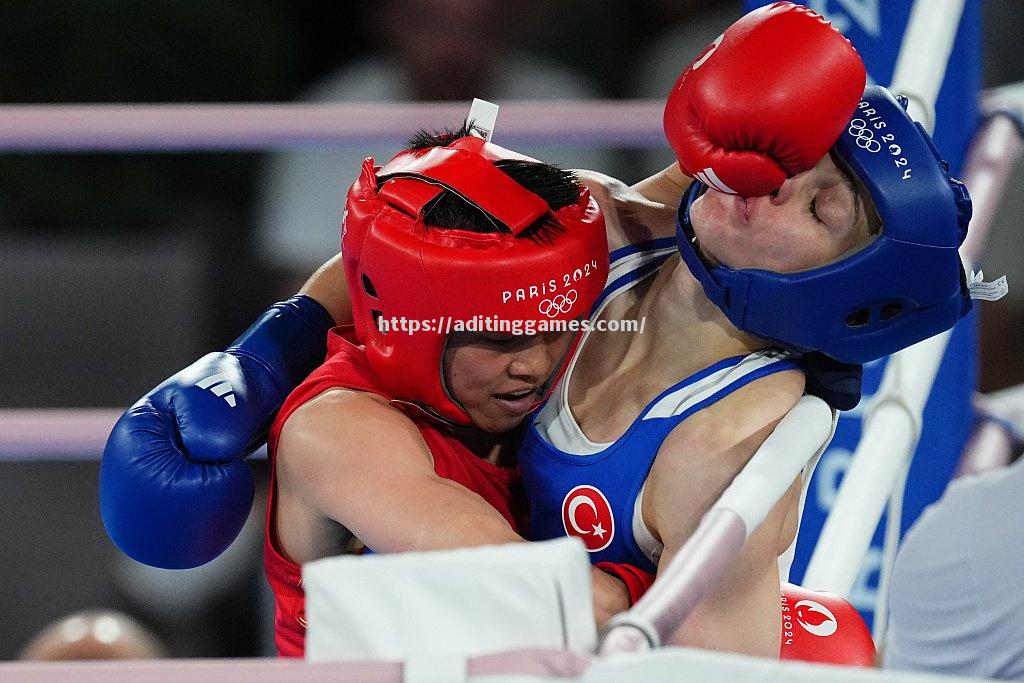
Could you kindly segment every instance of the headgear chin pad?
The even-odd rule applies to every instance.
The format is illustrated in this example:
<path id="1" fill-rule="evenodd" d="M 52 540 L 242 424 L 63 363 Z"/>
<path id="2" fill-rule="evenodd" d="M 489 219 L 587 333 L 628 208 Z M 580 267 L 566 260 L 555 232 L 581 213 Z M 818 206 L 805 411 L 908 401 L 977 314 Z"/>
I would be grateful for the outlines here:
<path id="1" fill-rule="evenodd" d="M 868 86 L 833 150 L 869 193 L 882 224 L 878 235 L 858 251 L 826 265 L 793 273 L 779 273 L 756 269 L 738 269 L 707 263 L 696 248 L 689 207 L 708 188 L 695 181 L 682 200 L 677 215 L 677 244 L 685 262 L 706 293 L 737 328 L 796 352 L 818 351 L 845 363 L 862 363 L 878 359 L 951 328 L 972 306 L 958 249 L 964 240 L 971 213 L 971 201 L 964 185 L 950 176 L 948 165 L 940 157 L 929 135 L 905 112 L 905 106 L 883 87 Z"/>
<path id="2" fill-rule="evenodd" d="M 447 146 L 401 152 L 379 170 L 368 158 L 358 179 L 349 190 L 342 232 L 342 250 L 357 334 L 364 344 L 367 360 L 396 400 L 417 404 L 429 413 L 457 425 L 472 425 L 469 416 L 445 388 L 441 358 L 450 332 L 470 321 L 487 319 L 538 323 L 587 317 L 605 284 L 609 266 L 604 218 L 588 190 L 581 188 L 576 202 L 554 212 L 542 198 L 517 183 L 494 164 L 497 159 L 532 160 L 475 137 L 464 137 Z M 497 231 L 484 233 L 425 225 L 423 214 L 442 192 L 454 193 L 487 216 Z M 541 240 L 520 235 L 545 215 L 558 225 Z M 422 327 L 417 332 L 383 328 L 382 323 L 405 320 Z M 560 375 L 569 356 L 552 376 Z"/>

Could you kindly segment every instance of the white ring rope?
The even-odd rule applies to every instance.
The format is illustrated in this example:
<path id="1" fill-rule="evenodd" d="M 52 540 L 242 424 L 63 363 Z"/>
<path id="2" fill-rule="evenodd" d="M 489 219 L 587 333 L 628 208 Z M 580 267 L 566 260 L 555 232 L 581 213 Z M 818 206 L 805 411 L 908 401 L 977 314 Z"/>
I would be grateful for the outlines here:
<path id="1" fill-rule="evenodd" d="M 466 102 L 421 102 L 417 103 L 267 104 L 124 104 L 0 105 L 0 152 L 57 152 L 254 151 L 306 147 L 361 147 L 378 141 L 399 142 L 418 129 L 460 124 L 466 115 Z M 665 147 L 661 124 L 664 100 L 503 101 L 499 145 L 512 145 Z"/>
<path id="2" fill-rule="evenodd" d="M 66 153 L 71 152 L 171 152 L 262 151 L 306 147 L 358 147 L 381 141 L 393 142 L 403 140 L 414 130 L 424 127 L 458 124 L 466 114 L 465 102 L 419 102 L 415 103 L 263 104 L 96 104 L 0 105 L 0 152 Z M 503 101 L 500 145 L 665 147 L 661 123 L 664 100 L 631 100 L 539 101 Z M 1024 111 L 1024 83 L 1015 92 L 1003 87 L 984 100 L 1003 107 L 1015 100 Z"/>

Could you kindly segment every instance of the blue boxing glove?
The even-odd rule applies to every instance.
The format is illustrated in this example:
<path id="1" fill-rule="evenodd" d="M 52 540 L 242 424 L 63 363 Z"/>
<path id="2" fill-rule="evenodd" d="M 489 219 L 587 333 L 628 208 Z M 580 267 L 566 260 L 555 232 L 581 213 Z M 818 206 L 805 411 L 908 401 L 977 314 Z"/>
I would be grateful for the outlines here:
<path id="1" fill-rule="evenodd" d="M 207 563 L 223 552 L 239 533 L 251 509 L 254 492 L 253 476 L 243 459 L 265 441 L 268 425 L 288 394 L 325 359 L 327 331 L 335 324 L 329 313 L 314 299 L 300 295 L 274 305 L 223 353 L 210 353 L 156 387 L 126 411 L 116 424 L 107 441 L 100 470 L 99 492 L 101 515 L 110 538 L 127 555 L 144 564 L 167 569 L 191 568 Z"/>

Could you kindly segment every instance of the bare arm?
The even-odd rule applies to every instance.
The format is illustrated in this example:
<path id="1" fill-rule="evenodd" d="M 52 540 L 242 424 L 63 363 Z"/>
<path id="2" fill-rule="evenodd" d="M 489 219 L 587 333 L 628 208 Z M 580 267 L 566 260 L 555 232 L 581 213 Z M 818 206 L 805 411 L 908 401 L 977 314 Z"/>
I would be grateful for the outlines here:
<path id="1" fill-rule="evenodd" d="M 339 254 L 325 263 L 315 271 L 297 293 L 310 296 L 326 308 L 338 325 L 352 324 L 353 319 L 348 287 L 344 272 L 341 255 Z"/>
<path id="2" fill-rule="evenodd" d="M 277 468 L 281 483 L 320 514 L 346 527 L 374 551 L 385 553 L 442 549 L 522 541 L 501 515 L 477 494 L 435 473 L 431 453 L 413 422 L 375 395 L 334 389 L 321 395 L 301 407 L 284 425 L 277 451 Z"/>
<path id="3" fill-rule="evenodd" d="M 317 513 L 344 526 L 376 552 L 399 552 L 444 549 L 524 541 L 497 511 L 479 495 L 454 482 L 436 475 L 431 455 L 413 422 L 377 397 L 350 391 L 329 391 L 303 406 L 285 423 L 277 449 L 278 484 L 316 509 Z M 595 615 L 598 626 L 627 607 L 627 592 L 622 582 L 595 568 L 592 572 Z M 286 534 L 280 534 L 287 549 Z"/>
<path id="4" fill-rule="evenodd" d="M 665 566 L 691 536 L 705 511 L 712 505 L 802 393 L 803 376 L 795 371 L 772 375 L 755 382 L 681 424 L 664 442 L 649 476 L 643 503 L 644 520 L 665 545 L 660 566 Z M 751 537 L 738 558 L 676 633 L 674 644 L 778 658 L 780 645 L 780 617 L 778 555 L 787 548 L 796 531 L 792 511 L 798 503 L 800 487 L 797 480 Z"/>

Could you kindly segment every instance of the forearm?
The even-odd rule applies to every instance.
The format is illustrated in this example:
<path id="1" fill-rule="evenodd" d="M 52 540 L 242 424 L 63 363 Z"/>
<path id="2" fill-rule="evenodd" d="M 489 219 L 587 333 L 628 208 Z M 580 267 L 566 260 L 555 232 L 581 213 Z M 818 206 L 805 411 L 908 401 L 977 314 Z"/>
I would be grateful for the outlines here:
<path id="1" fill-rule="evenodd" d="M 742 554 L 711 591 L 691 613 L 670 640 L 673 645 L 736 653 L 773 659 L 778 659 L 780 651 L 781 627 L 780 585 L 776 561 L 753 568 Z"/>
<path id="2" fill-rule="evenodd" d="M 355 532 L 367 546 L 377 552 L 403 552 L 430 551 L 519 542 L 524 541 L 491 506 L 473 493 L 463 489 L 462 494 L 449 495 L 443 506 L 427 504 L 415 506 L 416 511 L 409 511 L 417 521 L 409 524 L 403 522 L 405 514 L 387 514 L 360 516 L 352 521 L 364 533 Z M 622 581 L 597 568 L 591 569 L 593 607 L 596 626 L 600 628 L 613 616 L 629 608 L 627 589 Z"/>
<path id="3" fill-rule="evenodd" d="M 592 579 L 592 587 L 595 619 L 597 627 L 601 628 L 611 617 L 629 608 L 629 601 L 628 592 L 623 582 L 602 570 L 595 567 L 591 571 Z"/>
<path id="4" fill-rule="evenodd" d="M 477 494 L 456 483 L 440 478 L 430 483 L 417 486 L 418 490 L 385 483 L 362 490 L 379 492 L 390 489 L 393 493 L 380 496 L 348 496 L 344 505 L 331 513 L 331 517 L 349 529 L 375 552 L 388 553 L 441 550 L 524 541 L 498 512 Z"/>
<path id="5" fill-rule="evenodd" d="M 787 529 L 788 516 L 797 508 L 800 488 L 798 479 L 749 538 L 741 552 L 677 631 L 672 642 L 677 645 L 733 652 L 775 659 L 780 656 L 781 631 L 780 578 L 778 568 L 778 556 L 789 544 L 796 529 Z M 660 567 L 665 567 L 680 550 L 686 538 L 678 535 L 668 538 Z"/>
<path id="6" fill-rule="evenodd" d="M 315 271 L 297 293 L 309 296 L 321 304 L 332 316 L 336 324 L 340 325 L 351 324 L 353 320 L 350 298 L 341 256 L 339 253 Z"/>
<path id="7" fill-rule="evenodd" d="M 443 501 L 422 500 L 405 513 L 397 514 L 380 511 L 376 514 L 360 515 L 351 521 L 361 532 L 350 526 L 366 545 L 377 552 L 404 552 L 442 550 L 476 546 L 523 542 L 496 510 L 475 494 L 452 482 L 446 482 L 451 485 Z M 591 575 L 595 621 L 598 628 L 614 615 L 627 609 L 629 605 L 627 589 L 622 581 L 597 568 L 592 568 Z M 417 521 L 411 524 L 404 522 L 408 515 Z"/>

